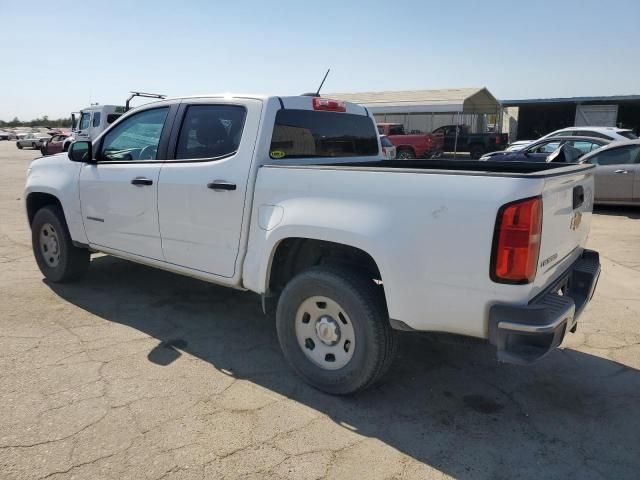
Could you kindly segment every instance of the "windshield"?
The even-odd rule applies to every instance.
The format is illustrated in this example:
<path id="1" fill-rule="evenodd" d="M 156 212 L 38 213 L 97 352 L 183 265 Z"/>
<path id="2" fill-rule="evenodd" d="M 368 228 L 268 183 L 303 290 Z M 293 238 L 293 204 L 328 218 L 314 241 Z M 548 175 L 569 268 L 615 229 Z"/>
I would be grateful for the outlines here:
<path id="1" fill-rule="evenodd" d="M 381 141 L 381 145 L 384 147 L 393 147 L 393 145 L 386 136 L 382 136 L 380 137 Z"/>
<path id="2" fill-rule="evenodd" d="M 79 130 L 83 130 L 89 127 L 90 123 L 91 114 L 89 113 L 82 113 L 82 116 L 80 121 Z"/>

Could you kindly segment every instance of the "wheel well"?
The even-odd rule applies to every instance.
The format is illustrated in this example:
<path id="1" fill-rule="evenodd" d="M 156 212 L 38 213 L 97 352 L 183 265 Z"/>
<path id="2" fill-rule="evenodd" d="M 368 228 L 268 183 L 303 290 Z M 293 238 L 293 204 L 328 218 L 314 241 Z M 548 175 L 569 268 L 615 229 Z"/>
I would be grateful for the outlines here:
<path id="1" fill-rule="evenodd" d="M 62 206 L 58 198 L 53 195 L 45 193 L 37 192 L 29 194 L 26 200 L 26 205 L 29 224 L 31 225 L 34 217 L 38 210 L 48 205 L 57 205 L 62 211 Z"/>
<path id="2" fill-rule="evenodd" d="M 267 289 L 270 295 L 278 295 L 291 278 L 304 270 L 314 266 L 325 264 L 344 265 L 358 270 L 369 276 L 374 281 L 381 284 L 382 280 L 379 269 L 374 260 L 369 254 L 362 250 L 351 246 L 320 240 L 301 238 L 289 238 L 280 242 L 273 256 Z"/>

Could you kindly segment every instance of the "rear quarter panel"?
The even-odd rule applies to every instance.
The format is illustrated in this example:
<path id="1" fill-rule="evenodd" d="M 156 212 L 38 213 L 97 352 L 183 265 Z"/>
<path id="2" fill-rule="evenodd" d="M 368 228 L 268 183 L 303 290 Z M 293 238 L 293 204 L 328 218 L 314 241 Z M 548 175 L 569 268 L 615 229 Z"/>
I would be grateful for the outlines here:
<path id="1" fill-rule="evenodd" d="M 531 286 L 496 284 L 489 279 L 490 254 L 497 211 L 501 205 L 517 199 L 541 194 L 544 182 L 542 178 L 517 178 L 459 174 L 394 172 L 292 167 L 263 167 L 258 171 L 248 249 L 243 271 L 244 287 L 260 293 L 265 292 L 272 256 L 279 242 L 290 237 L 304 237 L 346 244 L 367 251 L 376 262 L 382 277 L 390 316 L 417 330 L 444 331 L 486 338 L 488 309 L 495 302 L 527 303 L 531 295 Z"/>

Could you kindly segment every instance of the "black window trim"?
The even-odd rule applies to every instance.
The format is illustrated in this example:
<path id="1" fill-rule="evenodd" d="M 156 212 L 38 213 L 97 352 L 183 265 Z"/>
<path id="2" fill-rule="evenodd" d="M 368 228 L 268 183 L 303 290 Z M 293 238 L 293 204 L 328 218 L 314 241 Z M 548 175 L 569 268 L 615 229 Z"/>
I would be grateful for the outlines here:
<path id="1" fill-rule="evenodd" d="M 175 103 L 168 104 L 158 105 L 154 104 L 148 108 L 132 111 L 132 114 L 121 117 L 102 133 L 98 142 L 94 147 L 95 155 L 101 151 L 104 139 L 108 133 L 119 124 L 136 115 L 148 111 L 164 108 L 168 108 L 167 114 L 158 145 L 157 155 L 155 160 L 118 160 L 114 161 L 108 160 L 96 160 L 95 165 L 129 165 L 152 164 L 160 164 L 166 162 L 167 154 L 167 146 L 169 142 L 169 135 L 174 126 L 176 114 L 179 104 Z"/>
<path id="2" fill-rule="evenodd" d="M 242 107 L 245 111 L 245 121 L 242 127 L 241 142 L 248 115 L 248 110 L 247 105 L 239 102 L 220 102 L 215 100 L 210 102 L 198 102 L 182 101 L 176 110 L 176 115 L 170 137 L 168 141 L 166 160 L 163 163 L 193 163 L 216 162 L 233 156 L 237 154 L 238 150 L 219 156 L 200 159 L 175 159 L 176 155 L 179 137 L 182 126 L 185 119 L 187 110 L 191 106 L 228 106 L 230 105 Z"/>

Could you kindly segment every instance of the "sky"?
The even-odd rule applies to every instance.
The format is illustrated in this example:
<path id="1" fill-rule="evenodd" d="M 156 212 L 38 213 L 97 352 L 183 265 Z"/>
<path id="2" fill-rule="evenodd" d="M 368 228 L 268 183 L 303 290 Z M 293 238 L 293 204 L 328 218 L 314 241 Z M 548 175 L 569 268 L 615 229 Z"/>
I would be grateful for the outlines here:
<path id="1" fill-rule="evenodd" d="M 640 94 L 640 0 L 592 1 L 455 0 L 451 1 L 332 1 L 188 1 L 88 0 L 30 1 L 0 0 L 0 120 L 64 117 L 94 102 L 122 105 L 131 89 L 175 96 L 228 92 L 293 95 L 315 90 L 328 67 L 332 69 L 323 89 L 323 93 L 475 87 L 486 87 L 499 99 L 629 94 Z"/>

